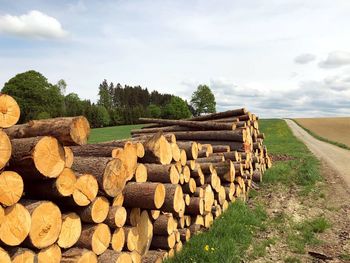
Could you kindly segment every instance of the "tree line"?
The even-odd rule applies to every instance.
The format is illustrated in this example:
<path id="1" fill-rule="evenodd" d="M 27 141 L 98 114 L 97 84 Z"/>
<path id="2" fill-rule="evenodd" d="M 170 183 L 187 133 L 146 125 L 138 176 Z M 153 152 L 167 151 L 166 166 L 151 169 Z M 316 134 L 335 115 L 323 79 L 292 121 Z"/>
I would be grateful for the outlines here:
<path id="1" fill-rule="evenodd" d="M 181 119 L 199 115 L 205 113 L 215 112 L 215 98 L 208 86 L 201 84 L 193 94 L 190 103 L 177 96 L 169 94 L 162 94 L 157 91 L 149 92 L 147 88 L 143 88 L 140 86 L 132 86 L 109 83 L 106 79 L 98 86 L 98 100 L 94 102 L 82 99 L 75 93 L 65 94 L 67 85 L 65 81 L 61 80 L 54 84 L 49 83 L 46 77 L 34 70 L 32 70 L 18 74 L 6 82 L 1 92 L 13 96 L 17 101 L 21 108 L 20 124 L 33 119 L 41 119 L 64 116 L 74 116 L 83 115 L 89 120 L 91 127 L 99 127 L 138 123 L 138 119 L 141 117 L 164 118 L 169 119 Z"/>

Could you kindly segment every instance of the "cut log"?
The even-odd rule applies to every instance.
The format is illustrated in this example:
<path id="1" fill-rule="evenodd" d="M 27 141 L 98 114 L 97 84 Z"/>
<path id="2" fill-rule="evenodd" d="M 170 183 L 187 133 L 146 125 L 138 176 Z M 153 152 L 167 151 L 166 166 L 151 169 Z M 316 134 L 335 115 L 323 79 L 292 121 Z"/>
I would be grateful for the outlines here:
<path id="1" fill-rule="evenodd" d="M 204 211 L 204 200 L 202 198 L 196 197 L 192 197 L 190 201 L 189 207 L 188 205 L 186 208 L 186 214 L 193 215 L 203 215 Z"/>
<path id="2" fill-rule="evenodd" d="M 109 249 L 107 249 L 103 254 L 98 257 L 98 262 L 101 263 L 132 263 L 132 259 L 130 255 L 127 253 L 123 252 L 119 252 Z"/>
<path id="3" fill-rule="evenodd" d="M 195 170 L 196 166 L 196 164 L 195 160 L 188 160 L 186 163 L 186 164 L 191 170 Z"/>
<path id="4" fill-rule="evenodd" d="M 132 263 L 142 263 L 142 257 L 137 251 L 133 251 L 131 252 L 127 252 L 130 256 L 132 260 Z"/>
<path id="5" fill-rule="evenodd" d="M 219 153 L 230 152 L 230 147 L 227 145 L 214 145 L 212 146 L 213 152 L 214 153 Z"/>
<path id="6" fill-rule="evenodd" d="M 3 207 L 1 205 L 0 208 L 0 227 L 3 222 L 4 222 L 5 218 L 5 211 Z"/>
<path id="7" fill-rule="evenodd" d="M 61 263 L 97 263 L 97 257 L 95 253 L 87 249 L 74 247 L 62 253 L 62 256 Z"/>
<path id="8" fill-rule="evenodd" d="M 193 160 L 197 159 L 198 155 L 198 146 L 196 142 L 190 141 L 186 141 L 188 142 L 177 142 L 179 148 L 185 150 L 187 158 L 188 159 Z"/>
<path id="9" fill-rule="evenodd" d="M 137 227 L 124 226 L 125 237 L 125 241 L 124 248 L 129 251 L 134 251 L 137 247 L 137 243 L 139 238 L 138 229 Z"/>
<path id="10" fill-rule="evenodd" d="M 228 201 L 232 201 L 233 197 L 234 197 L 235 189 L 234 183 L 229 183 L 231 184 L 225 184 L 223 185 L 225 189 L 226 196 L 226 200 Z"/>
<path id="11" fill-rule="evenodd" d="M 149 212 L 149 216 L 150 214 L 151 219 L 156 220 L 159 218 L 160 214 L 160 210 L 152 210 Z"/>
<path id="12" fill-rule="evenodd" d="M 204 187 L 204 211 L 206 212 L 210 212 L 215 198 L 214 199 L 214 194 L 210 185 L 208 185 Z"/>
<path id="13" fill-rule="evenodd" d="M 112 151 L 118 147 L 102 144 L 104 143 L 97 143 L 95 144 L 89 144 L 78 146 L 72 146 L 71 148 L 74 155 L 74 156 L 91 157 L 112 157 Z"/>
<path id="14" fill-rule="evenodd" d="M 123 228 L 116 228 L 113 233 L 112 236 L 111 242 L 111 246 L 113 250 L 118 252 L 122 251 L 123 248 L 125 243 L 125 233 Z"/>
<path id="15" fill-rule="evenodd" d="M 63 214 L 62 217 L 62 225 L 60 233 L 58 238 L 57 243 L 60 247 L 66 249 L 72 247 L 78 240 L 81 234 L 82 227 L 80 218 L 76 213 L 70 212 L 72 213 Z"/>
<path id="16" fill-rule="evenodd" d="M 31 250 L 27 248 L 16 247 L 14 248 L 9 249 L 9 254 L 11 257 L 11 262 L 14 263 L 24 263 L 22 262 L 29 263 L 36 263 L 37 261 L 37 255 Z"/>
<path id="17" fill-rule="evenodd" d="M 56 244 L 54 244 L 46 248 L 42 249 L 38 252 L 37 259 L 38 257 L 38 263 L 60 263 L 62 254 L 61 253 L 61 248 Z"/>
<path id="18" fill-rule="evenodd" d="M 5 263 L 11 263 L 11 259 L 8 253 L 4 249 L 0 247 L 0 262 Z"/>
<path id="19" fill-rule="evenodd" d="M 204 225 L 206 228 L 210 228 L 214 220 L 212 213 L 210 212 L 211 213 L 207 213 L 204 217 Z"/>
<path id="20" fill-rule="evenodd" d="M 189 182 L 191 176 L 191 172 L 188 166 L 186 165 L 184 165 L 182 171 L 183 176 L 184 174 L 184 182 L 187 183 Z"/>
<path id="21" fill-rule="evenodd" d="M 15 172 L 9 171 L 5 171 L 1 173 L 0 174 L 0 202 L 1 204 L 6 206 L 10 206 L 18 202 L 20 199 L 23 193 L 24 184 L 23 183 L 22 177 Z"/>
<path id="22" fill-rule="evenodd" d="M 82 116 L 75 117 L 64 117 L 48 119 L 40 120 L 33 120 L 25 124 L 17 125 L 7 129 L 5 131 L 9 136 L 11 138 L 26 138 L 40 136 L 51 136 L 56 138 L 65 145 L 81 145 L 86 144 L 90 132 L 90 128 L 88 120 Z"/>
<path id="23" fill-rule="evenodd" d="M 72 165 L 74 161 L 74 156 L 73 152 L 71 148 L 67 146 L 64 146 L 65 158 L 65 167 L 70 168 L 71 168 Z"/>
<path id="24" fill-rule="evenodd" d="M 220 163 L 224 161 L 225 160 L 223 156 L 211 156 L 209 157 L 202 158 L 198 158 L 197 157 L 196 162 L 200 164 L 205 163 Z"/>
<path id="25" fill-rule="evenodd" d="M 166 256 L 163 256 L 167 253 L 166 252 L 155 250 L 149 250 L 142 258 L 142 262 L 145 263 L 162 263 Z"/>
<path id="26" fill-rule="evenodd" d="M 141 212 L 141 215 L 139 221 L 137 225 L 138 233 L 139 236 L 136 248 L 135 250 L 142 256 L 143 255 L 149 250 L 152 241 L 153 233 L 153 226 L 151 221 L 146 210 L 145 210 Z"/>
<path id="27" fill-rule="evenodd" d="M 168 184 L 164 184 L 166 193 L 164 203 L 160 210 L 162 211 L 179 213 L 184 207 L 183 193 L 182 189 L 180 185 Z"/>
<path id="28" fill-rule="evenodd" d="M 159 133 L 153 136 L 147 140 L 144 144 L 145 154 L 140 160 L 140 162 L 145 163 L 151 163 L 166 164 L 170 164 L 172 160 L 172 151 L 170 143 L 167 140 L 164 136 Z"/>
<path id="29" fill-rule="evenodd" d="M 106 251 L 109 245 L 111 238 L 111 233 L 109 227 L 105 224 L 102 223 L 98 224 L 91 224 L 83 225 L 81 235 L 78 240 L 76 244 L 77 248 L 78 247 L 84 248 L 92 250 L 95 254 L 99 255 Z"/>
<path id="30" fill-rule="evenodd" d="M 262 180 L 262 174 L 260 170 L 259 169 L 257 169 L 255 170 L 254 171 L 252 176 L 252 180 L 257 183 L 261 182 Z"/>
<path id="31" fill-rule="evenodd" d="M 190 195 L 188 194 L 184 194 L 184 199 L 186 207 L 187 206 L 190 204 Z"/>
<path id="32" fill-rule="evenodd" d="M 180 162 L 182 166 L 186 165 L 187 161 L 187 155 L 185 150 L 181 149 L 180 152 Z"/>
<path id="33" fill-rule="evenodd" d="M 225 187 L 221 186 L 219 189 L 219 190 L 215 195 L 215 199 L 220 203 L 218 204 L 223 205 L 224 201 L 225 203 L 226 198 L 226 194 Z"/>
<path id="34" fill-rule="evenodd" d="M 180 234 L 180 240 L 184 243 L 188 241 L 190 239 L 191 235 L 191 231 L 187 228 L 181 228 L 183 229 L 178 229 L 178 230 Z"/>
<path id="35" fill-rule="evenodd" d="M 178 184 L 179 180 L 179 174 L 175 166 L 171 164 L 169 165 L 149 164 L 144 164 L 147 170 L 148 180 L 148 181 L 155 182 L 167 183 Z"/>
<path id="36" fill-rule="evenodd" d="M 31 218 L 30 214 L 26 208 L 22 204 L 17 203 L 12 206 L 5 208 L 5 216 L 3 221 L 0 227 L 0 240 L 5 244 L 11 246 L 16 246 L 23 242 L 29 233 L 31 228 Z"/>
<path id="37" fill-rule="evenodd" d="M 141 214 L 141 209 L 137 207 L 138 208 L 129 208 L 126 210 L 127 212 L 126 224 L 129 225 L 133 226 L 137 226 L 137 224 L 140 218 Z"/>
<path id="38" fill-rule="evenodd" d="M 105 197 L 99 196 L 98 195 L 88 206 L 82 207 L 80 207 L 76 209 L 75 210 L 81 218 L 82 222 L 89 223 L 102 223 L 107 217 L 109 210 L 109 201 Z"/>
<path id="39" fill-rule="evenodd" d="M 179 161 L 181 156 L 180 155 L 180 148 L 179 148 L 177 143 L 171 143 L 172 155 L 173 159 L 175 162 Z"/>
<path id="40" fill-rule="evenodd" d="M 69 168 L 65 168 L 58 177 L 43 181 L 34 181 L 36 182 L 26 181 L 25 186 L 26 197 L 36 199 L 51 200 L 55 200 L 59 199 L 63 197 L 67 197 L 72 195 L 75 189 L 76 181 L 77 181 L 76 176 L 73 171 Z"/>
<path id="41" fill-rule="evenodd" d="M 65 155 L 63 146 L 53 137 L 46 136 L 44 137 L 37 137 L 18 139 L 11 139 L 12 149 L 12 156 L 10 161 L 10 165 L 13 169 L 24 177 L 32 179 L 38 178 L 39 173 L 45 177 L 53 178 L 58 177 L 64 168 L 65 164 Z"/>
<path id="42" fill-rule="evenodd" d="M 112 207 L 113 206 L 122 206 L 124 201 L 124 196 L 122 192 L 120 193 L 116 196 L 113 199 Z"/>
<path id="43" fill-rule="evenodd" d="M 163 205 L 165 197 L 165 188 L 163 184 L 159 183 L 152 183 L 148 182 L 144 183 L 136 183 L 130 182 L 125 186 L 124 193 L 124 205 L 127 207 L 139 207 L 142 209 L 159 209 Z"/>
<path id="44" fill-rule="evenodd" d="M 234 181 L 235 173 L 235 167 L 232 161 L 228 160 L 230 161 L 227 161 L 219 163 L 215 163 L 214 166 L 215 169 L 217 174 L 220 178 L 222 181 L 230 183 Z"/>
<path id="45" fill-rule="evenodd" d="M 72 195 L 75 204 L 79 206 L 86 206 L 90 204 L 96 197 L 98 192 L 98 185 L 97 181 L 94 176 L 93 176 L 89 174 L 75 174 L 78 178 L 75 184 L 75 188 Z"/>
<path id="46" fill-rule="evenodd" d="M 156 235 L 169 235 L 172 233 L 173 233 L 175 225 L 173 217 L 171 213 L 166 213 L 168 214 L 164 214 L 160 215 L 158 219 L 154 221 L 153 226 L 153 233 Z"/>
<path id="47" fill-rule="evenodd" d="M 226 140 L 224 139 L 219 141 L 209 140 L 196 140 L 196 141 L 204 144 L 209 143 L 212 145 L 226 145 L 230 146 L 230 150 L 233 151 L 235 151 L 248 152 L 253 150 L 252 145 L 251 143 L 245 142 L 246 143 L 232 141 Z"/>
<path id="48" fill-rule="evenodd" d="M 22 203 L 31 215 L 31 226 L 29 234 L 27 239 L 25 243 L 33 247 L 41 249 L 47 247 L 51 245 L 58 239 L 61 229 L 62 221 L 62 217 L 61 212 L 58 206 L 51 202 L 46 201 L 21 200 L 21 205 Z"/>
<path id="49" fill-rule="evenodd" d="M 174 247 L 176 242 L 176 238 L 175 233 L 173 233 L 171 234 L 166 236 L 158 235 L 154 235 L 152 240 L 151 247 L 151 248 L 156 249 L 163 249 L 168 250 Z"/>
<path id="50" fill-rule="evenodd" d="M 202 228 L 202 225 L 198 224 L 192 224 L 189 228 L 191 235 L 192 236 L 200 232 L 201 232 Z"/>
<path id="51" fill-rule="evenodd" d="M 248 112 L 247 109 L 243 108 L 240 109 L 230 110 L 224 112 L 214 113 L 209 114 L 191 118 L 188 120 L 195 121 L 201 121 L 212 120 L 229 117 L 234 117 L 246 114 Z"/>
<path id="52" fill-rule="evenodd" d="M 13 99 L 10 95 L 2 94 L 0 92 L 0 128 L 7 128 L 12 126 L 16 124 L 18 121 L 20 117 L 20 110 L 19 106 L 14 98 Z"/>
<path id="53" fill-rule="evenodd" d="M 101 190 L 102 190 L 109 196 L 113 197 L 122 191 L 124 187 L 128 177 L 127 169 L 121 160 L 113 158 L 95 157 L 76 157 L 72 169 L 81 173 L 89 173 L 93 174 L 97 181 Z"/>
<path id="54" fill-rule="evenodd" d="M 148 176 L 147 169 L 145 165 L 140 163 L 141 164 L 137 164 L 137 168 L 136 169 L 134 178 L 136 182 L 142 183 L 147 181 Z"/>
<path id="55" fill-rule="evenodd" d="M 124 145 L 123 151 L 115 151 L 112 153 L 112 157 L 115 158 L 119 158 L 127 168 L 127 180 L 130 180 L 133 176 L 137 167 L 137 158 L 138 160 L 137 151 L 137 145 L 131 142 L 132 141 L 127 141 Z"/>
<path id="56" fill-rule="evenodd" d="M 5 166 L 8 162 L 11 156 L 12 148 L 10 140 L 6 134 L 1 129 L 0 131 L 0 170 L 5 167 Z M 1 112 L 0 114 L 1 116 Z"/>
<path id="57" fill-rule="evenodd" d="M 183 191 L 183 193 L 189 194 L 193 194 L 196 190 L 196 181 L 192 178 L 190 178 L 189 182 L 184 184 L 182 187 Z"/>
<path id="58" fill-rule="evenodd" d="M 110 208 L 106 218 L 104 222 L 106 224 L 110 227 L 113 228 L 119 227 L 123 227 L 126 221 L 127 217 L 127 212 L 125 208 L 121 206 L 112 206 Z"/>

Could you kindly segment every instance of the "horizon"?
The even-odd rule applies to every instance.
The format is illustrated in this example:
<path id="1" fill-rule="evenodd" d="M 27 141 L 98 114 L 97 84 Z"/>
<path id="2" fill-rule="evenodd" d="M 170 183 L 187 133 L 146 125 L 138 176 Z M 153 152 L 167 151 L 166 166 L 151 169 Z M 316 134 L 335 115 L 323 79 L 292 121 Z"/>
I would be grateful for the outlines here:
<path id="1" fill-rule="evenodd" d="M 18 2 L 0 0 L 2 7 L 0 14 L 0 60 L 0 86 L 19 73 L 32 69 L 41 72 L 52 84 L 63 78 L 68 84 L 66 93 L 76 92 L 81 98 L 96 102 L 99 84 L 105 79 L 110 82 L 156 90 L 161 93 L 170 93 L 188 100 L 199 84 L 208 84 L 216 98 L 217 111 L 245 107 L 262 118 L 345 117 L 350 115 L 350 36 L 343 33 L 343 27 L 350 22 L 350 1 L 307 1 L 289 0 L 282 3 L 275 1 L 207 1 L 203 2 L 171 1 L 98 1 L 71 1 L 47 2 L 42 0 Z"/>

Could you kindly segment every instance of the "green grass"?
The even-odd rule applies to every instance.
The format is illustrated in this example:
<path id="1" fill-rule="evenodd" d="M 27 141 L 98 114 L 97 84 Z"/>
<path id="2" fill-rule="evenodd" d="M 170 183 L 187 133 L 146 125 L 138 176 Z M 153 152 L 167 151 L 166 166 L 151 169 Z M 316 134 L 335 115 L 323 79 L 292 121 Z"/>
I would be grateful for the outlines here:
<path id="1" fill-rule="evenodd" d="M 295 123 L 307 132 L 312 136 L 321 141 L 323 141 L 337 146 L 344 149 L 350 150 L 350 147 L 342 143 L 334 141 L 328 139 L 318 135 L 312 131 L 301 125 L 297 120 L 293 119 L 292 119 Z"/>
<path id="2" fill-rule="evenodd" d="M 96 128 L 91 130 L 90 138 L 89 139 L 89 143 L 95 143 L 107 141 L 124 139 L 132 137 L 131 136 L 130 131 L 133 129 L 138 129 L 142 127 L 144 125 L 120 125 L 122 126 L 117 126 L 101 128 Z"/>

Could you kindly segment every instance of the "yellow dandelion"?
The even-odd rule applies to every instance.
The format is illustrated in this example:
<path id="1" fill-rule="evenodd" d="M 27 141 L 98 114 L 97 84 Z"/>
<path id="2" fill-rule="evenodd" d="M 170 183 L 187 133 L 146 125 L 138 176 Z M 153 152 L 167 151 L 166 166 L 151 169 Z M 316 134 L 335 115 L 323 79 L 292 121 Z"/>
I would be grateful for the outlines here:
<path id="1" fill-rule="evenodd" d="M 206 245 L 204 248 L 205 251 L 209 251 L 209 245 Z"/>

